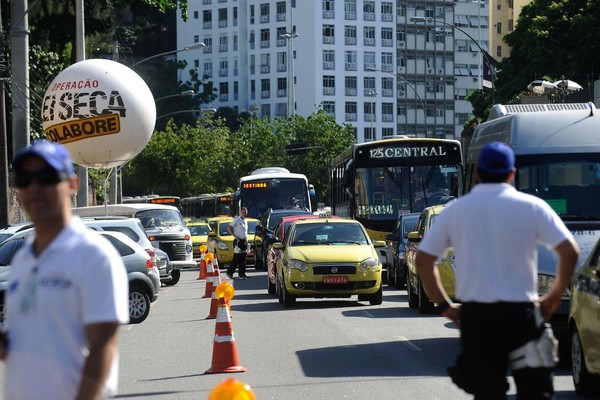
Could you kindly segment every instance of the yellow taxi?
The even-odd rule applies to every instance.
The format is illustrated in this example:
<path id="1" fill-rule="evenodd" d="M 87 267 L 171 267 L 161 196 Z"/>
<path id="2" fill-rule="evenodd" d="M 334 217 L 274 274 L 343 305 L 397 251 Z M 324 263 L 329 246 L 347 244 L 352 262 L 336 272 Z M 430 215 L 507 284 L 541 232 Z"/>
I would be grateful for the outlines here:
<path id="1" fill-rule="evenodd" d="M 214 221 L 214 229 L 208 234 L 209 238 L 209 249 L 214 248 L 219 265 L 223 265 L 232 261 L 234 252 L 233 245 L 234 237 L 228 232 L 227 228 L 234 218 L 230 217 L 223 217 Z M 256 226 L 259 224 L 259 220 L 252 218 L 246 218 L 248 226 L 248 242 L 250 246 L 246 256 L 246 261 L 247 265 L 254 265 L 255 261 L 254 244 L 254 238 Z"/>
<path id="2" fill-rule="evenodd" d="M 271 246 L 280 252 L 276 265 L 276 291 L 280 303 L 287 308 L 295 306 L 297 297 L 306 297 L 319 298 L 326 297 L 340 298 L 358 295 L 358 301 L 369 301 L 372 306 L 382 304 L 382 266 L 375 248 L 386 246 L 384 241 L 371 242 L 364 227 L 358 221 L 332 218 L 298 220 L 291 225 L 282 242 L 276 242 Z"/>
<path id="3" fill-rule="evenodd" d="M 571 354 L 572 376 L 577 395 L 600 394 L 600 242 L 597 242 L 594 248 L 583 265 L 577 269 L 573 283 L 570 301 L 569 324 Z"/>
<path id="4" fill-rule="evenodd" d="M 422 211 L 414 231 L 408 234 L 408 242 L 406 246 L 407 282 L 407 290 L 409 307 L 414 308 L 418 308 L 420 313 L 426 314 L 433 313 L 435 309 L 435 304 L 430 301 L 420 281 L 415 264 L 415 258 L 418 244 L 427 233 L 434 222 L 436 218 L 446 205 L 437 205 L 426 208 Z M 450 248 L 445 255 L 437 260 L 436 265 L 439 272 L 442 284 L 449 297 L 455 299 L 455 273 L 456 267 L 454 261 L 454 253 Z"/>
<path id="5" fill-rule="evenodd" d="M 208 223 L 201 221 L 197 221 L 191 220 L 190 222 L 186 222 L 186 226 L 190 231 L 193 249 L 193 257 L 195 261 L 199 261 L 201 256 L 200 250 L 199 249 L 202 244 L 206 244 L 208 241 L 208 235 L 211 229 Z"/>

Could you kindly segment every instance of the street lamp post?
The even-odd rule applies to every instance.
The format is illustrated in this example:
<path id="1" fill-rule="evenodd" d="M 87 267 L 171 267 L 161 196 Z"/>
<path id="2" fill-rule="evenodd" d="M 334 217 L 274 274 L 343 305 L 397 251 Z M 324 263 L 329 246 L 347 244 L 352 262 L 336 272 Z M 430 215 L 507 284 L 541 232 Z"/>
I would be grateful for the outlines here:
<path id="1" fill-rule="evenodd" d="M 178 97 L 191 96 L 195 94 L 195 91 L 193 90 L 187 90 L 180 93 L 171 95 L 164 96 L 157 99 L 155 99 L 155 103 L 165 99 L 176 97 Z"/>
<path id="2" fill-rule="evenodd" d="M 471 40 L 478 48 L 481 53 L 484 60 L 487 64 L 490 70 L 491 76 L 492 102 L 493 106 L 495 103 L 495 70 L 493 65 L 488 54 L 474 38 L 465 31 L 459 27 L 455 25 L 442 20 L 435 19 L 431 17 L 423 17 L 415 16 L 410 18 L 410 22 L 421 23 L 425 23 L 442 24 L 448 26 L 461 32 Z M 483 70 L 482 72 L 482 81 L 483 79 Z"/>
<path id="3" fill-rule="evenodd" d="M 398 74 L 391 71 L 379 69 L 372 67 L 367 67 L 366 70 L 370 71 L 387 73 L 394 76 L 398 79 L 402 81 L 410 87 L 414 92 L 422 107 L 424 115 L 424 120 L 426 136 L 427 136 L 427 118 L 425 104 L 415 87 L 409 82 L 404 78 Z M 416 114 L 415 112 L 415 126 L 417 125 Z M 397 99 L 397 93 L 396 95 L 396 101 Z"/>
<path id="4" fill-rule="evenodd" d="M 177 53 L 185 51 L 189 51 L 197 49 L 206 47 L 205 43 L 199 42 L 201 43 L 195 43 L 191 45 L 182 48 L 161 53 L 153 55 L 138 61 L 132 64 L 131 68 L 133 69 L 140 64 L 159 57 Z"/>
<path id="5" fill-rule="evenodd" d="M 375 96 L 379 94 L 379 92 L 375 91 L 371 91 L 368 93 L 371 97 L 371 107 L 370 112 L 371 110 L 370 123 L 370 133 L 371 139 L 375 140 L 376 139 L 376 135 L 374 133 L 373 129 L 373 125 L 375 118 L 376 113 L 375 112 Z"/>
<path id="6" fill-rule="evenodd" d="M 289 66 L 288 71 L 288 110 L 287 115 L 293 117 L 295 113 L 295 86 L 293 81 L 294 77 L 294 66 L 293 51 L 292 40 L 299 37 L 299 35 L 297 32 L 293 32 L 289 33 L 287 32 L 280 35 L 280 38 L 287 40 L 288 48 L 288 62 Z"/>

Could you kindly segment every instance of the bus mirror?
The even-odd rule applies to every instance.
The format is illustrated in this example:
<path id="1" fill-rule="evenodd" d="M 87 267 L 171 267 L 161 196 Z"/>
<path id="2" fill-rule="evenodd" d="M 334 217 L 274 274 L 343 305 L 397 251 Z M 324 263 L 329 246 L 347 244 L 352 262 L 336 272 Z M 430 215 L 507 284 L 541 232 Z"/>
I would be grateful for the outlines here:
<path id="1" fill-rule="evenodd" d="M 408 241 L 413 242 L 420 242 L 421 240 L 421 238 L 418 231 L 415 231 L 408 233 L 408 238 L 407 236 Z"/>
<path id="2" fill-rule="evenodd" d="M 238 188 L 234 194 L 233 200 L 237 202 L 238 201 L 240 200 L 240 191 Z"/>

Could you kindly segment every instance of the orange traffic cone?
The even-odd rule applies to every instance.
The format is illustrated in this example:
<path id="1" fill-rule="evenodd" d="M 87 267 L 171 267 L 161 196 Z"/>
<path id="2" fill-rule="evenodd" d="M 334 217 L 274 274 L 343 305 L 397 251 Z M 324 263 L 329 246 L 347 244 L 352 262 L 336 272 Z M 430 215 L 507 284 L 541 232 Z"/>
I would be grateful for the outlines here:
<path id="1" fill-rule="evenodd" d="M 209 315 L 205 319 L 213 319 L 217 317 L 218 301 L 216 294 L 216 290 L 219 284 L 221 284 L 220 274 L 217 266 L 212 277 L 213 289 L 211 296 L 211 302 L 210 306 Z"/>
<path id="2" fill-rule="evenodd" d="M 205 293 L 203 297 L 202 298 L 210 298 L 214 290 L 214 270 L 212 260 L 211 262 L 207 262 L 207 273 L 206 282 Z"/>
<path id="3" fill-rule="evenodd" d="M 201 280 L 206 278 L 206 266 L 205 255 L 203 252 L 201 255 L 201 258 L 199 262 L 199 274 L 196 280 Z"/>
<path id="4" fill-rule="evenodd" d="M 218 313 L 216 323 L 215 336 L 213 342 L 213 347 L 212 366 L 204 372 L 207 374 L 216 373 L 243 372 L 247 370 L 240 365 L 239 358 L 233 332 L 233 329 L 230 316 L 223 297 L 219 298 Z"/>

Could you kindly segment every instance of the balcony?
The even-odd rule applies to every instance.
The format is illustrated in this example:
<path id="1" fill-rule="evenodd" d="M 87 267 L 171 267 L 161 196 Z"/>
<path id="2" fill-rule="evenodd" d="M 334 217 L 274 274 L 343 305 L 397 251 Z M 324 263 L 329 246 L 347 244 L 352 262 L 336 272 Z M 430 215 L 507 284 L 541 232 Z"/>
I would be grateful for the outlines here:
<path id="1" fill-rule="evenodd" d="M 220 44 L 219 47 L 219 52 L 227 52 L 228 50 L 228 45 L 226 44 Z"/>
<path id="2" fill-rule="evenodd" d="M 345 12 L 345 19 L 348 20 L 355 20 L 357 19 L 357 15 L 356 12 Z"/>
<path id="3" fill-rule="evenodd" d="M 260 18 L 260 23 L 269 23 L 269 15 L 261 15 Z"/>
<path id="4" fill-rule="evenodd" d="M 277 91 L 277 97 L 286 97 L 287 95 L 287 90 L 285 89 L 280 89 L 278 90 Z"/>
<path id="5" fill-rule="evenodd" d="M 228 69 L 219 69 L 219 77 L 227 77 L 228 75 Z"/>
<path id="6" fill-rule="evenodd" d="M 357 89 L 355 88 L 346 88 L 345 91 L 346 96 L 357 96 Z"/>
<path id="7" fill-rule="evenodd" d="M 323 69 L 327 70 L 331 70 L 335 69 L 335 63 L 333 62 L 323 62 Z"/>
<path id="8" fill-rule="evenodd" d="M 285 64 L 281 64 L 277 65 L 277 71 L 279 72 L 283 72 L 287 71 L 287 65 Z"/>
<path id="9" fill-rule="evenodd" d="M 261 65 L 260 68 L 260 72 L 264 74 L 270 72 L 270 66 L 268 65 Z"/>
<path id="10" fill-rule="evenodd" d="M 364 42 L 363 42 L 365 46 L 375 46 L 375 39 L 373 38 L 364 38 Z"/>
<path id="11" fill-rule="evenodd" d="M 219 28 L 226 28 L 228 24 L 227 21 L 228 20 L 219 20 L 218 23 Z"/>
<path id="12" fill-rule="evenodd" d="M 277 22 L 281 22 L 286 21 L 286 14 L 284 13 L 280 13 L 282 14 L 277 14 L 276 17 Z"/>
<path id="13" fill-rule="evenodd" d="M 202 25 L 204 29 L 212 29 L 212 22 L 210 21 L 206 21 L 205 23 L 204 21 Z"/>
<path id="14" fill-rule="evenodd" d="M 357 121 L 357 114 L 355 113 L 346 113 L 345 116 L 345 120 L 348 121 Z"/>
<path id="15" fill-rule="evenodd" d="M 323 11 L 322 15 L 323 19 L 333 19 L 335 18 L 335 14 L 334 11 L 327 10 L 323 10 Z"/>
<path id="16" fill-rule="evenodd" d="M 270 92 L 268 91 L 261 91 L 261 98 L 265 99 L 270 98 Z"/>
<path id="17" fill-rule="evenodd" d="M 270 44 L 270 41 L 268 40 L 264 40 L 260 42 L 260 47 L 263 48 L 269 48 Z"/>
<path id="18" fill-rule="evenodd" d="M 323 36 L 323 43 L 326 44 L 334 44 L 335 42 L 335 37 L 333 36 Z"/>
<path id="19" fill-rule="evenodd" d="M 323 94 L 326 95 L 335 95 L 335 88 L 329 87 L 324 87 L 323 90 Z"/>
<path id="20" fill-rule="evenodd" d="M 393 114 L 382 114 L 382 121 L 385 122 L 393 122 Z"/>
<path id="21" fill-rule="evenodd" d="M 348 45 L 355 45 L 357 44 L 357 40 L 356 37 L 345 37 L 345 44 Z"/>
<path id="22" fill-rule="evenodd" d="M 357 69 L 357 63 L 350 63 L 346 62 L 345 65 L 345 70 L 348 71 L 356 71 Z"/>

